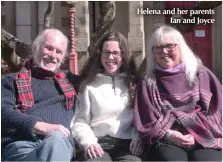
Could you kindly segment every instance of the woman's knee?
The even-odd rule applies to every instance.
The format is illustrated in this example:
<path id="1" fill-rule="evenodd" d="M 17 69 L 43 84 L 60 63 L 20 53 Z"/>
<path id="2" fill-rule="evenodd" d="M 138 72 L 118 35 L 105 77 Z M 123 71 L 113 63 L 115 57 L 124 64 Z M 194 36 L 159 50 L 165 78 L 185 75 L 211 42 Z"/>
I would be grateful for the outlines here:
<path id="1" fill-rule="evenodd" d="M 157 148 L 154 148 L 154 150 L 152 150 L 153 157 L 152 157 L 156 162 L 156 160 L 163 161 L 188 161 L 188 156 L 186 151 L 182 148 L 172 145 L 164 145 Z"/>
<path id="2" fill-rule="evenodd" d="M 190 160 L 195 161 L 221 161 L 222 159 L 222 152 L 221 150 L 209 149 L 199 149 L 195 150 L 192 150 L 190 153 Z"/>
<path id="3" fill-rule="evenodd" d="M 124 161 L 122 162 L 134 161 L 138 162 L 142 161 L 140 157 L 134 155 L 128 154 L 122 154 L 124 155 L 120 155 L 114 159 L 116 160 L 114 161 Z"/>
<path id="4" fill-rule="evenodd" d="M 100 162 L 108 161 L 112 162 L 112 159 L 108 153 L 104 151 L 104 153 L 102 157 L 90 158 L 87 156 L 87 153 L 85 153 L 85 160 L 88 161 L 102 161 Z"/>

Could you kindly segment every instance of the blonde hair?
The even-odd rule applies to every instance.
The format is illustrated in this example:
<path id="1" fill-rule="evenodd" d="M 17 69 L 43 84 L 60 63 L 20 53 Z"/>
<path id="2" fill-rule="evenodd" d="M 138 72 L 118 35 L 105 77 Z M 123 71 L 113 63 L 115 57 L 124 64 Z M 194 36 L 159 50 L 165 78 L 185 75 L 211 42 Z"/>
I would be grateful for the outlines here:
<path id="1" fill-rule="evenodd" d="M 202 63 L 200 59 L 195 55 L 185 41 L 184 37 L 182 35 L 179 31 L 172 27 L 166 25 L 162 25 L 155 29 L 149 41 L 147 59 L 147 63 L 146 74 L 151 78 L 155 79 L 153 73 L 155 65 L 155 59 L 154 54 L 152 48 L 153 46 L 160 45 L 161 42 L 167 39 L 168 39 L 172 38 L 174 42 L 172 43 L 176 43 L 178 45 L 180 52 L 181 58 L 181 62 L 184 64 L 185 68 L 186 77 L 190 85 L 194 83 L 194 79 L 195 79 L 198 68 Z"/>

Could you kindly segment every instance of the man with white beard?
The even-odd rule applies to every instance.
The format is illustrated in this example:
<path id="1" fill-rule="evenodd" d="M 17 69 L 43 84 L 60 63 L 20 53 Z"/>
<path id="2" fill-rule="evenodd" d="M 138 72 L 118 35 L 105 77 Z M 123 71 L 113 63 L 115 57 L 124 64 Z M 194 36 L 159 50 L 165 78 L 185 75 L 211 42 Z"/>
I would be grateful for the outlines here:
<path id="1" fill-rule="evenodd" d="M 33 57 L 27 61 L 18 73 L 12 73 L 5 76 L 1 79 L 1 107 L 2 113 L 1 117 L 2 127 L 2 135 L 1 139 L 2 149 L 2 159 L 9 161 L 69 161 L 75 157 L 75 151 L 74 142 L 70 132 L 69 125 L 74 113 L 74 109 L 76 97 L 76 92 L 73 86 L 77 85 L 79 81 L 79 77 L 68 72 L 62 71 L 60 70 L 60 66 L 67 53 L 68 40 L 62 32 L 56 29 L 46 29 L 39 34 L 32 44 L 32 49 Z"/>

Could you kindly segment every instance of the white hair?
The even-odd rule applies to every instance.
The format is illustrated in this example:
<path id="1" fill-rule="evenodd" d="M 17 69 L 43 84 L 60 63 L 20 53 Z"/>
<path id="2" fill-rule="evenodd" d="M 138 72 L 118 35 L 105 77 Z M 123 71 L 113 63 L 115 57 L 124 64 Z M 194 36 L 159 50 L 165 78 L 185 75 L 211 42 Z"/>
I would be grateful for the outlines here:
<path id="1" fill-rule="evenodd" d="M 44 30 L 40 33 L 39 34 L 33 42 L 32 45 L 32 56 L 34 59 L 35 60 L 38 54 L 39 49 L 44 43 L 46 34 L 51 32 L 58 36 L 61 36 L 61 39 L 64 39 L 66 42 L 66 47 L 64 55 L 63 59 L 64 58 L 67 56 L 68 52 L 67 53 L 68 46 L 68 42 L 69 42 L 67 37 L 59 30 L 58 29 L 54 29 L 50 28 L 51 29 L 46 29 Z"/>
<path id="2" fill-rule="evenodd" d="M 168 39 L 172 39 L 178 46 L 180 51 L 181 58 L 181 62 L 184 64 L 185 68 L 186 77 L 190 85 L 194 83 L 194 79 L 195 79 L 198 68 L 202 63 L 200 59 L 194 54 L 185 41 L 184 37 L 182 35 L 179 31 L 172 27 L 165 25 L 161 25 L 163 26 L 158 27 L 153 33 L 149 41 L 147 59 L 147 65 L 146 74 L 153 80 L 155 79 L 154 76 L 155 59 L 152 47 L 157 45 L 159 46 L 161 42 Z"/>

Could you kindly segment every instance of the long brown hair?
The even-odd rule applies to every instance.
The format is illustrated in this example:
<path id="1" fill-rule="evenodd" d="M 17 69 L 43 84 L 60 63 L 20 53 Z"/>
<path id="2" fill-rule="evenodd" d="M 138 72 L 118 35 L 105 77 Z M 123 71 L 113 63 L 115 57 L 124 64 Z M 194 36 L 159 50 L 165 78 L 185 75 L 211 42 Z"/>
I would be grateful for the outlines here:
<path id="1" fill-rule="evenodd" d="M 103 38 L 99 44 L 99 49 L 94 52 L 89 54 L 90 56 L 80 73 L 81 83 L 80 81 L 79 92 L 83 92 L 87 84 L 91 82 L 95 79 L 96 74 L 104 72 L 104 68 L 101 62 L 101 53 L 103 46 L 104 42 L 109 41 L 117 41 L 119 44 L 120 49 L 122 53 L 123 63 L 121 67 L 120 68 L 120 72 L 126 72 L 127 74 L 126 85 L 127 83 L 129 93 L 131 100 L 134 96 L 135 90 L 135 85 L 136 69 L 136 65 L 132 56 L 132 53 L 130 52 L 127 40 L 121 33 L 117 32 L 111 32 L 107 34 L 103 37 Z"/>

